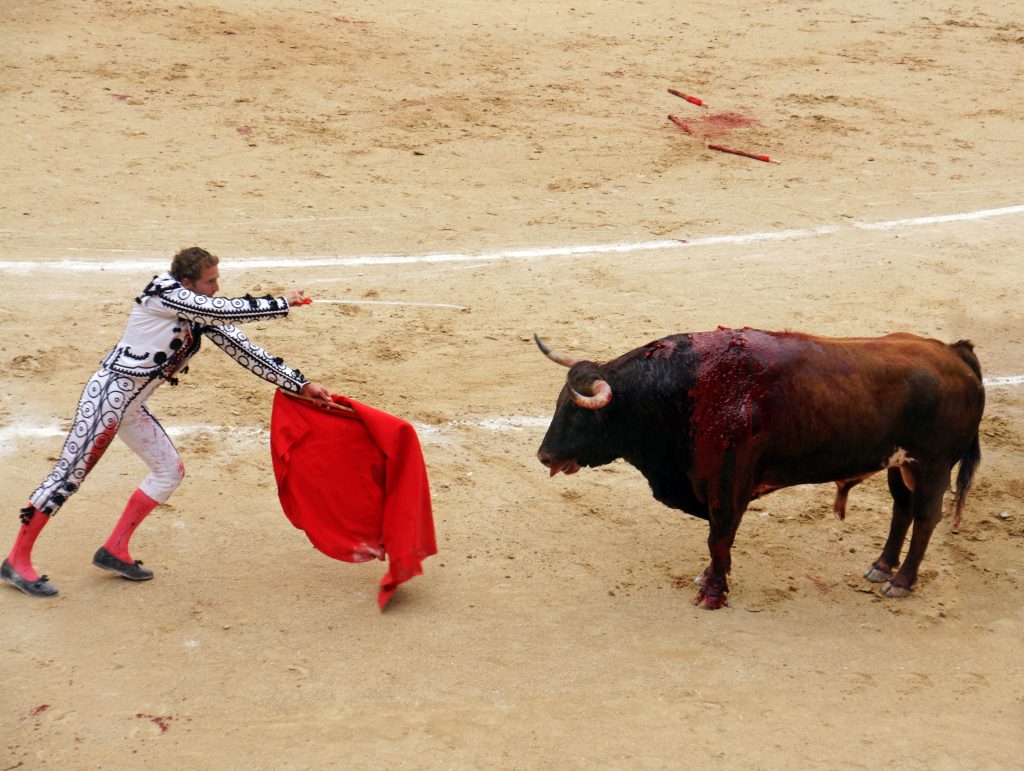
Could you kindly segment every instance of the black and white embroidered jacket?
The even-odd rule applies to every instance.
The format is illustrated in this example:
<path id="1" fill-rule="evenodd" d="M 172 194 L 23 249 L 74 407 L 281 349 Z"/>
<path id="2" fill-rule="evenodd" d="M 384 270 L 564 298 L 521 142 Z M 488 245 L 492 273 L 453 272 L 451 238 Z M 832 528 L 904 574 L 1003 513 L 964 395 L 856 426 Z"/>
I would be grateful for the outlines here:
<path id="1" fill-rule="evenodd" d="M 137 298 L 121 340 L 101 362 L 101 366 L 114 372 L 132 377 L 150 378 L 161 377 L 175 382 L 172 376 L 183 368 L 200 347 L 201 336 L 205 335 L 240 364 L 269 382 L 296 393 L 309 381 L 297 370 L 286 366 L 280 358 L 274 358 L 264 349 L 250 342 L 234 324 L 279 318 L 288 315 L 289 305 L 285 298 L 262 297 L 225 298 L 200 295 L 186 288 L 170 273 L 163 273 L 152 280 Z"/>

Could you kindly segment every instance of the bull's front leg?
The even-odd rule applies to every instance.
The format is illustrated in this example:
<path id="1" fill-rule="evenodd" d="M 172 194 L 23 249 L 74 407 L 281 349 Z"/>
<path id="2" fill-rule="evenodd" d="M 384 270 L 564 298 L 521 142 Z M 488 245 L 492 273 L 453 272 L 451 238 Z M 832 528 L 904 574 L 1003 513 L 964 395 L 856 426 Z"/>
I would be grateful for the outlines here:
<path id="1" fill-rule="evenodd" d="M 748 447 L 743 446 L 745 451 L 727 450 L 722 456 L 720 465 L 704 478 L 712 480 L 705 489 L 709 514 L 708 519 L 710 527 L 708 542 L 711 562 L 699 580 L 700 587 L 694 601 L 695 605 L 703 605 L 711 611 L 727 605 L 728 586 L 727 576 L 731 569 L 731 549 L 744 512 L 751 498 L 752 482 L 751 469 L 754 465 L 744 461 L 752 456 Z"/>
<path id="2" fill-rule="evenodd" d="M 729 507 L 712 512 L 710 516 L 710 529 L 708 544 L 711 560 L 709 565 L 698 579 L 699 589 L 694 600 L 695 605 L 703 605 L 711 611 L 727 605 L 728 585 L 727 576 L 731 569 L 731 550 L 743 513 L 742 509 L 737 510 Z"/>

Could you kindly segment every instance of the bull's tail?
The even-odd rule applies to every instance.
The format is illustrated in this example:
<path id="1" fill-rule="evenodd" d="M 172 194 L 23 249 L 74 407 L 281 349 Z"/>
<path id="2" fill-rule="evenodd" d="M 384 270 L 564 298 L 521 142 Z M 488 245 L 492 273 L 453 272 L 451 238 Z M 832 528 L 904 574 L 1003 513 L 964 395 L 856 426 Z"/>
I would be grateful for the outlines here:
<path id="1" fill-rule="evenodd" d="M 970 444 L 959 461 L 959 467 L 956 480 L 956 488 L 954 496 L 954 514 L 952 529 L 957 532 L 961 523 L 963 507 L 972 484 L 975 472 L 981 459 L 979 434 L 977 430 Z M 973 350 L 973 344 L 967 340 L 961 340 L 951 346 L 954 351 L 974 373 L 981 383 L 982 377 L 980 363 Z"/>
<path id="2" fill-rule="evenodd" d="M 960 460 L 956 481 L 956 488 L 954 496 L 954 516 L 952 526 L 953 531 L 958 531 L 961 523 L 963 509 L 967 496 L 972 484 L 974 475 L 981 458 L 979 435 L 976 433 L 969 447 Z"/>

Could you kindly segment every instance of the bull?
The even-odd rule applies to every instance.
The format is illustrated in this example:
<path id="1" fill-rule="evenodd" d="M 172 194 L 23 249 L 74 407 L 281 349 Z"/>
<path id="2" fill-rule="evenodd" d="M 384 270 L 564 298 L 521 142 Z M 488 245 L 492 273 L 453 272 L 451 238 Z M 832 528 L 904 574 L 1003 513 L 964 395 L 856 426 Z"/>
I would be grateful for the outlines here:
<path id="1" fill-rule="evenodd" d="M 979 428 L 985 401 L 980 365 L 969 340 L 949 344 L 904 333 L 875 338 L 823 338 L 800 333 L 721 328 L 715 331 L 672 335 L 652 342 L 603 364 L 555 353 L 535 334 L 535 341 L 545 356 L 570 369 L 537 457 L 553 476 L 624 459 L 645 476 L 657 501 L 708 521 L 710 563 L 699 578 L 695 603 L 714 610 L 727 604 L 731 549 L 743 515 L 750 502 L 773 491 L 796 485 L 834 482 L 837 486 L 834 510 L 842 520 L 850 488 L 885 469 L 893 502 L 889 534 L 881 553 L 864 575 L 888 597 L 903 597 L 911 593 L 932 532 L 942 517 L 942 502 L 957 463 L 953 529 L 958 529 L 965 501 L 980 459 Z M 912 524 L 912 534 L 905 561 L 900 565 L 901 551 Z"/>

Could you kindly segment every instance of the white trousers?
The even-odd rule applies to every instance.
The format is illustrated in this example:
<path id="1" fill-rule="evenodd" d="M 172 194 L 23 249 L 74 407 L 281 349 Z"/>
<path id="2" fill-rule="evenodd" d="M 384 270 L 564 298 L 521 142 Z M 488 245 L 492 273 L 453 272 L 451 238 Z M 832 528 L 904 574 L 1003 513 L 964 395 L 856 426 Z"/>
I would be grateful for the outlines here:
<path id="1" fill-rule="evenodd" d="M 162 427 L 144 403 L 163 381 L 159 378 L 147 379 L 124 376 L 102 369 L 93 375 L 84 388 L 72 427 L 62 449 L 61 456 L 53 470 L 31 496 L 30 501 L 37 510 L 53 515 L 80 486 L 116 435 L 145 462 L 151 473 L 138 485 L 146 495 L 160 503 L 165 502 L 184 478 L 184 468 L 177 450 Z"/>

